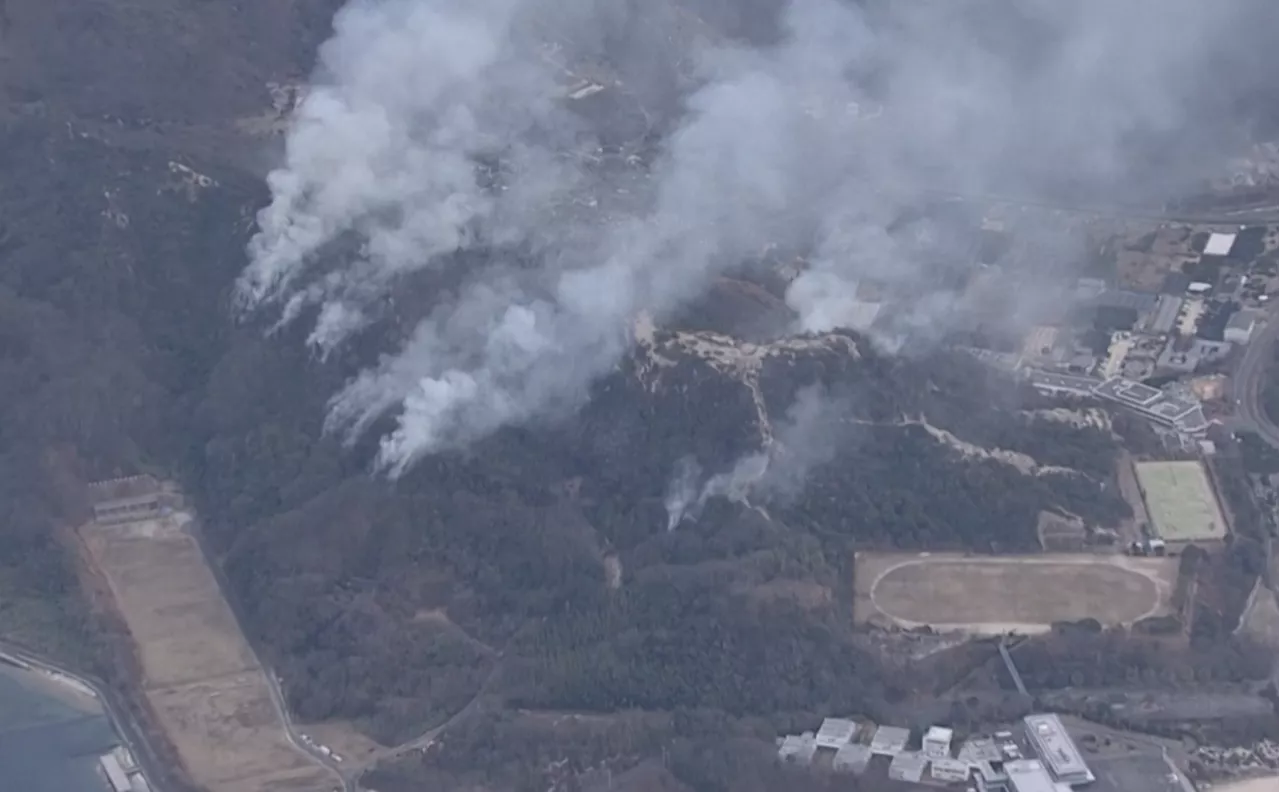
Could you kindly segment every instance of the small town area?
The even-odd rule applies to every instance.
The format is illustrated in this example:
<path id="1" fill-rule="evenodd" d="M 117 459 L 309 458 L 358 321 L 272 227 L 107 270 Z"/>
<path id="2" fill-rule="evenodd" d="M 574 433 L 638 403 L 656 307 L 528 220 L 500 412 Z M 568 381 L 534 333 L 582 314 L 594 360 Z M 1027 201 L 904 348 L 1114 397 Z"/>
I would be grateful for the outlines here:
<path id="1" fill-rule="evenodd" d="M 963 789 L 978 792 L 1067 792 L 1078 788 L 1092 792 L 1193 792 L 1197 788 L 1181 769 L 1174 755 L 1183 753 L 1177 742 L 1115 731 L 1075 718 L 1039 712 L 997 729 L 961 735 L 952 728 L 933 725 L 922 731 L 850 719 L 825 718 L 816 732 L 810 731 L 778 737 L 778 760 L 807 768 L 812 772 L 842 774 L 900 783 L 902 789 Z M 1275 743 L 1265 743 L 1252 750 L 1236 749 L 1233 758 L 1238 772 L 1274 773 L 1277 758 Z M 1213 761 L 1207 754 L 1181 758 L 1191 761 Z"/>

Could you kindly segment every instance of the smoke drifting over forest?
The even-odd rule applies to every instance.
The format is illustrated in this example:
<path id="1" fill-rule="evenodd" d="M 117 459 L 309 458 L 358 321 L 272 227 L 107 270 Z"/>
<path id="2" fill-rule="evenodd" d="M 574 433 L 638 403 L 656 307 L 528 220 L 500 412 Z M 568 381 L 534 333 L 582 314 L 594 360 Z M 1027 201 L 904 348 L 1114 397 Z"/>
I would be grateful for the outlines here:
<path id="1" fill-rule="evenodd" d="M 755 2 L 599 0 L 354 0 L 338 14 L 311 85 L 287 135 L 285 159 L 268 179 L 272 200 L 261 212 L 237 295 L 242 311 L 276 311 L 280 322 L 312 321 L 311 342 L 324 355 L 379 318 L 404 283 L 423 271 L 466 267 L 461 288 L 437 299 L 398 351 L 371 365 L 332 398 L 329 428 L 356 437 L 389 412 L 399 423 L 380 445 L 379 466 L 396 476 L 424 454 L 465 445 L 507 426 L 573 407 L 628 350 L 630 323 L 642 309 L 662 320 L 770 244 L 815 250 L 812 270 L 793 283 L 788 298 L 802 329 L 822 330 L 840 322 L 837 304 L 861 277 L 910 286 L 923 276 L 886 227 L 923 187 L 1043 195 L 1084 192 L 1140 200 L 1164 198 L 1192 183 L 1246 137 L 1239 105 L 1261 95 L 1274 100 L 1274 3 L 1185 0 L 970 2 Z M 602 94 L 641 120 L 633 130 L 566 97 L 565 65 L 606 85 Z M 602 168 L 587 154 L 632 132 L 658 154 L 624 175 Z M 933 305 L 925 298 L 912 320 L 928 323 Z M 476 268 L 468 250 L 485 252 L 487 264 Z"/>

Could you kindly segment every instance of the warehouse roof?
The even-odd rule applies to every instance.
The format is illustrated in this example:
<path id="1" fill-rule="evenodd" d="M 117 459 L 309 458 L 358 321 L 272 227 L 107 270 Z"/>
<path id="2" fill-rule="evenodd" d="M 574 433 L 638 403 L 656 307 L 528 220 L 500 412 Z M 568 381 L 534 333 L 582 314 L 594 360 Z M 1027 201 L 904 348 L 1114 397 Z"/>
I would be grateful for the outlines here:
<path id="1" fill-rule="evenodd" d="M 1207 255 L 1225 256 L 1229 255 L 1237 236 L 1235 233 L 1211 233 L 1206 243 L 1203 253 Z"/>

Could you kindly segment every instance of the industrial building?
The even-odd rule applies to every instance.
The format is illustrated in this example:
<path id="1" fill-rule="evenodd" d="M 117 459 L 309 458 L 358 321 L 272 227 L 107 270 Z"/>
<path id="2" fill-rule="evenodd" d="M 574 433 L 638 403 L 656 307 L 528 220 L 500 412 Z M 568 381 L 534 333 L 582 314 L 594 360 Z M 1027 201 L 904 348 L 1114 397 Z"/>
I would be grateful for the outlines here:
<path id="1" fill-rule="evenodd" d="M 1054 373 L 1026 368 L 1022 373 L 1028 382 L 1039 391 L 1050 395 L 1094 396 L 1123 405 L 1153 422 L 1189 435 L 1200 435 L 1207 431 L 1210 424 L 1199 401 L 1193 394 L 1161 390 L 1127 378 L 1118 376 L 1103 380 L 1092 377 Z"/>
<path id="2" fill-rule="evenodd" d="M 160 516 L 162 510 L 162 485 L 153 477 L 148 474 L 93 483 L 88 488 L 93 502 L 94 518 L 100 523 L 107 524 L 138 521 Z"/>
<path id="3" fill-rule="evenodd" d="M 1210 234 L 1204 249 L 1203 254 L 1213 256 L 1229 256 L 1238 235 L 1233 233 L 1220 233 L 1216 232 Z"/>
<path id="4" fill-rule="evenodd" d="M 1004 766 L 1004 772 L 1008 780 L 1002 787 L 1010 792 L 1067 792 L 1069 785 L 1056 783 L 1040 759 L 1018 759 L 1007 762 Z M 980 783 L 979 788 L 980 792 L 994 792 L 1002 786 L 984 787 Z"/>
<path id="5" fill-rule="evenodd" d="M 1150 312 L 1156 304 L 1156 299 L 1154 295 L 1125 290 L 1107 289 L 1094 295 L 1089 301 L 1091 305 L 1101 308 L 1130 309 L 1140 315 Z"/>
<path id="6" fill-rule="evenodd" d="M 910 732 L 906 728 L 890 726 L 880 726 L 873 736 L 870 745 L 873 754 L 894 756 L 902 752 L 910 738 Z"/>
<path id="7" fill-rule="evenodd" d="M 1000 748 L 991 737 L 971 737 L 962 744 L 958 753 L 958 758 L 974 766 L 983 761 L 999 761 L 1005 758 Z"/>
<path id="8" fill-rule="evenodd" d="M 1148 314 L 1145 324 L 1146 331 L 1155 335 L 1167 335 L 1172 331 L 1177 321 L 1181 309 L 1182 301 L 1180 297 L 1172 295 L 1161 295 L 1158 299 L 1155 308 Z"/>
<path id="9" fill-rule="evenodd" d="M 837 749 L 852 742 L 858 730 L 858 724 L 851 720 L 838 718 L 825 718 L 820 726 L 815 739 L 817 746 L 821 748 Z"/>
<path id="10" fill-rule="evenodd" d="M 918 783 L 922 779 L 928 763 L 928 759 L 918 752 L 910 751 L 903 751 L 893 757 L 888 770 L 888 777 L 892 780 Z"/>
<path id="11" fill-rule="evenodd" d="M 1032 714 L 1024 718 L 1026 733 L 1036 753 L 1049 769 L 1054 780 L 1073 786 L 1090 783 L 1095 779 L 1076 746 L 1056 714 Z"/>
<path id="12" fill-rule="evenodd" d="M 930 768 L 930 775 L 934 780 L 944 783 L 961 783 L 969 779 L 970 768 L 967 763 L 956 759 L 946 758 L 936 758 L 931 761 Z"/>
<path id="13" fill-rule="evenodd" d="M 1189 395 L 1177 395 L 1122 377 L 1113 377 L 1096 386 L 1093 391 L 1098 396 L 1121 404 L 1137 412 L 1152 421 L 1192 435 L 1208 430 L 1209 424 L 1198 401 Z"/>
<path id="14" fill-rule="evenodd" d="M 838 772 L 848 772 L 859 775 L 865 771 L 873 755 L 870 746 L 856 743 L 852 743 L 841 746 L 836 752 L 832 761 L 832 769 Z"/>
<path id="15" fill-rule="evenodd" d="M 931 759 L 949 759 L 951 755 L 951 744 L 953 736 L 953 729 L 937 726 L 931 726 L 922 739 L 922 752 Z"/>

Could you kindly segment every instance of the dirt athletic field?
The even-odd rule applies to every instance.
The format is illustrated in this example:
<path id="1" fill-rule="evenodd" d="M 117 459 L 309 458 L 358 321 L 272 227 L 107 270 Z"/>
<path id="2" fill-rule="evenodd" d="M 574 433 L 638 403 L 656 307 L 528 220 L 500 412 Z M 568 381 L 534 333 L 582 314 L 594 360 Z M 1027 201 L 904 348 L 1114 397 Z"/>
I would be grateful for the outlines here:
<path id="1" fill-rule="evenodd" d="M 1174 558 L 1135 558 L 1119 555 L 1067 554 L 1020 556 L 967 556 L 959 554 L 899 554 L 859 553 L 855 560 L 855 617 L 859 622 L 908 628 L 928 625 L 940 630 L 954 630 L 982 634 L 1046 632 L 1054 621 L 1094 618 L 1106 625 L 1131 623 L 1144 617 L 1166 614 L 1178 570 Z"/>
<path id="2" fill-rule="evenodd" d="M 333 789 L 336 778 L 288 743 L 282 722 L 273 704 L 264 670 L 258 665 L 194 538 L 185 531 L 177 516 L 113 525 L 87 524 L 79 532 L 90 563 L 106 581 L 117 612 L 121 615 L 136 645 L 142 669 L 143 693 L 193 781 L 211 792 L 285 792 Z"/>

